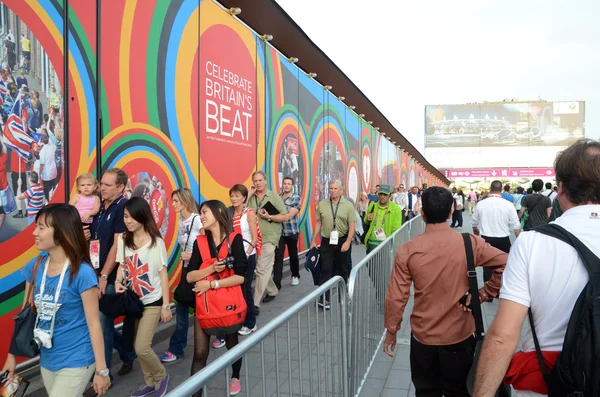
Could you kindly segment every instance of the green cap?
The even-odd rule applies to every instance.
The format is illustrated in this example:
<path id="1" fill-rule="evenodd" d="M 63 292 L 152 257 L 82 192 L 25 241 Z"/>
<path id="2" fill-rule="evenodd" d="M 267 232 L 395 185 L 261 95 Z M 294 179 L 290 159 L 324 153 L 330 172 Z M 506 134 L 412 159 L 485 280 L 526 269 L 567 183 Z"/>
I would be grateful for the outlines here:
<path id="1" fill-rule="evenodd" d="M 392 192 L 392 187 L 389 185 L 380 185 L 380 187 L 378 191 L 378 194 L 383 194 L 390 195 Z"/>

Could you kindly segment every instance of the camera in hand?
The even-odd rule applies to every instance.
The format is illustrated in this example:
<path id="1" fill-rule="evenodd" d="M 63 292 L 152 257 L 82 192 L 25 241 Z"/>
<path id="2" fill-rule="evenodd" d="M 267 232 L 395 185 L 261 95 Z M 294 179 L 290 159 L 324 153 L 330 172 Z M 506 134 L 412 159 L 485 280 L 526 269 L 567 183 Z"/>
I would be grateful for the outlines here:
<path id="1" fill-rule="evenodd" d="M 31 346 L 37 350 L 39 350 L 43 347 L 48 349 L 52 348 L 52 339 L 50 335 L 46 332 L 37 328 L 34 331 L 34 335 L 30 343 Z"/>
<path id="2" fill-rule="evenodd" d="M 232 269 L 234 268 L 234 264 L 235 258 L 232 256 L 227 256 L 222 262 L 228 269 Z"/>

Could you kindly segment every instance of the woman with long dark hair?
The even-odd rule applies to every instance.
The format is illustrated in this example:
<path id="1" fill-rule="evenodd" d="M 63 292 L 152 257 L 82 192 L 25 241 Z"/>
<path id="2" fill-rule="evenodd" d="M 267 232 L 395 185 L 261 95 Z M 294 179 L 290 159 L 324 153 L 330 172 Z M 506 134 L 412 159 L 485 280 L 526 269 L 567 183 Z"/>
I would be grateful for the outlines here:
<path id="1" fill-rule="evenodd" d="M 33 300 L 37 309 L 37 325 L 33 335 L 41 335 L 40 340 L 45 341 L 40 350 L 40 362 L 42 379 L 49 397 L 81 397 L 93 375 L 93 389 L 100 395 L 104 395 L 110 386 L 109 371 L 105 364 L 104 343 L 99 318 L 97 276 L 91 265 L 88 248 L 79 214 L 75 207 L 65 204 L 50 204 L 41 209 L 36 216 L 36 227 L 33 233 L 37 250 L 49 253 L 40 260 L 36 260 L 37 266 L 32 261 L 21 270 L 26 280 L 26 297 L 33 281 Z M 10 352 L 2 371 L 9 371 L 9 378 L 13 378 L 16 365 L 16 357 Z"/>
<path id="2" fill-rule="evenodd" d="M 134 348 L 144 375 L 145 383 L 132 393 L 131 397 L 139 397 L 151 395 L 161 397 L 166 393 L 169 377 L 163 365 L 156 354 L 152 349 L 152 340 L 159 321 L 166 323 L 170 321 L 172 317 L 169 301 L 169 290 L 167 268 L 168 261 L 165 244 L 153 217 L 148 203 L 142 197 L 134 197 L 125 204 L 124 213 L 125 232 L 119 237 L 116 257 L 122 268 L 117 274 L 115 288 L 117 293 L 123 293 L 128 290 L 138 295 L 144 306 L 144 310 L 142 318 L 138 320 L 134 341 Z"/>
<path id="3" fill-rule="evenodd" d="M 231 254 L 234 258 L 234 271 L 235 275 L 219 280 L 218 284 L 205 279 L 213 273 L 219 273 L 225 270 L 225 265 L 222 261 L 218 261 L 202 270 L 198 270 L 203 262 L 211 258 L 202 258 L 197 242 L 194 244 L 189 266 L 190 271 L 187 275 L 187 281 L 195 284 L 195 291 L 199 296 L 210 289 L 223 288 L 231 288 L 243 284 L 247 268 L 247 259 L 242 236 L 238 234 L 231 241 Z M 232 220 L 224 204 L 217 200 L 210 200 L 203 203 L 200 207 L 200 216 L 208 240 L 211 253 L 211 257 L 215 258 L 223 244 L 227 244 L 226 239 L 232 231 Z M 210 337 L 200 326 L 199 322 L 195 320 L 194 329 L 195 348 L 191 371 L 192 376 L 205 367 L 210 349 Z M 229 387 L 230 395 L 236 395 L 242 390 L 239 379 L 242 362 L 241 358 L 232 365 L 232 376 Z M 238 332 L 234 333 L 225 336 L 227 349 L 231 349 L 238 344 Z M 193 396 L 201 396 L 203 392 L 199 391 Z"/>

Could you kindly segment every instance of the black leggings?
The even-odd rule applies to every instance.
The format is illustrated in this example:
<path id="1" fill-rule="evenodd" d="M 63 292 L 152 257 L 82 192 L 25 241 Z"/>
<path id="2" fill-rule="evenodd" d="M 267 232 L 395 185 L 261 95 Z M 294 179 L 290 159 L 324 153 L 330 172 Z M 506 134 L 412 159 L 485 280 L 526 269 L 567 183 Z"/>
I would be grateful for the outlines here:
<path id="1" fill-rule="evenodd" d="M 455 225 L 459 227 L 462 227 L 463 225 L 463 210 L 454 210 L 453 214 L 452 215 L 452 222 L 451 226 L 454 227 Z"/>
<path id="2" fill-rule="evenodd" d="M 192 363 L 191 372 L 192 376 L 201 370 L 206 367 L 208 357 L 210 349 L 210 335 L 206 334 L 199 324 L 198 320 L 194 318 L 194 355 Z M 227 350 L 229 350 L 238 344 L 238 334 L 236 333 L 225 336 Z M 242 364 L 242 357 L 232 365 L 232 378 L 240 379 L 240 372 Z M 193 397 L 202 397 L 202 389 L 193 395 Z"/>

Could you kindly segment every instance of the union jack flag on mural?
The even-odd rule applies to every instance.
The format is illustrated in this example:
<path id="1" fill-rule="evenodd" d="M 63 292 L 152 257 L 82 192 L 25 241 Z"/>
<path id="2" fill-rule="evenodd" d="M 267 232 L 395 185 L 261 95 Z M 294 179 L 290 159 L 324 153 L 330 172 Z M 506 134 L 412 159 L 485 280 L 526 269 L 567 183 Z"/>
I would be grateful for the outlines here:
<path id="1" fill-rule="evenodd" d="M 125 260 L 125 273 L 127 285 L 140 297 L 150 294 L 155 288 L 151 285 L 148 274 L 149 270 L 149 265 L 141 261 L 138 253 L 133 254 L 135 255 L 127 256 Z"/>
<path id="2" fill-rule="evenodd" d="M 10 94 L 10 91 L 6 85 L 6 84 L 2 78 L 0 78 L 0 90 L 1 98 L 3 99 L 5 96 Z"/>
<path id="3" fill-rule="evenodd" d="M 26 127 L 27 117 L 25 116 L 27 107 L 19 94 L 16 99 L 12 110 L 5 124 L 2 138 L 5 145 L 17 153 L 17 155 L 25 159 L 28 159 L 30 152 L 31 145 L 34 141 L 27 133 Z"/>

